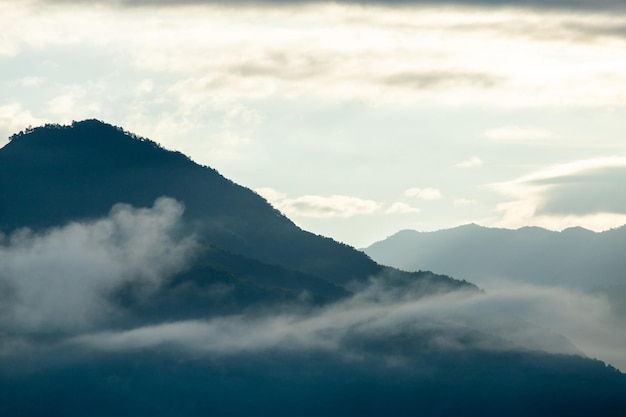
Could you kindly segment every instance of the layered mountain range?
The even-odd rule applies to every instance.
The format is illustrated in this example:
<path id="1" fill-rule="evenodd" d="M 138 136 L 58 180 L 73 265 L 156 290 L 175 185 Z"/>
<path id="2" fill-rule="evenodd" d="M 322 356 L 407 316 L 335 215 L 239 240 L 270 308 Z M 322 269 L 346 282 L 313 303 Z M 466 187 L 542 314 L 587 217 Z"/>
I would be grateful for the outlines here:
<path id="1" fill-rule="evenodd" d="M 353 248 L 302 230 L 254 192 L 151 141 L 95 119 L 65 125 L 48 125 L 17 133 L 0 152 L 0 415 L 21 416 L 250 416 L 296 415 L 301 416 L 434 416 L 621 415 L 626 407 L 626 375 L 596 359 L 588 358 L 565 337 L 513 315 L 472 283 L 431 272 L 407 272 L 380 264 Z"/>
<path id="2" fill-rule="evenodd" d="M 626 226 L 599 233 L 578 227 L 557 232 L 535 227 L 527 227 L 515 230 L 482 227 L 474 224 L 470 224 L 451 229 L 429 232 L 421 232 L 410 230 L 401 231 L 363 250 L 375 260 L 406 270 L 430 269 L 465 278 L 473 282 L 484 284 L 494 280 L 504 280 L 547 285 L 564 285 L 585 290 L 602 289 L 626 285 L 626 259 L 623 255 L 623 249 L 626 244 Z"/>

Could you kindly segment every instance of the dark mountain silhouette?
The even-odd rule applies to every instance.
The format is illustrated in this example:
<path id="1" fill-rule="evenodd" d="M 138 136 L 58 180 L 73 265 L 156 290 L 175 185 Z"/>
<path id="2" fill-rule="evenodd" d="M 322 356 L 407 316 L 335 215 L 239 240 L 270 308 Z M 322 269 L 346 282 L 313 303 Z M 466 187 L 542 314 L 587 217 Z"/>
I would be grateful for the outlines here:
<path id="1" fill-rule="evenodd" d="M 378 262 L 408 270 L 429 269 L 467 279 L 480 285 L 494 279 L 504 279 L 536 284 L 561 285 L 584 290 L 598 290 L 626 285 L 624 273 L 626 269 L 626 259 L 623 254 L 623 249 L 626 245 L 626 226 L 600 233 L 596 233 L 582 228 L 571 228 L 556 232 L 534 227 L 526 227 L 516 230 L 487 228 L 472 224 L 435 232 L 421 232 L 404 230 L 363 250 Z"/>
<path id="2" fill-rule="evenodd" d="M 22 226 L 37 229 L 64 224 L 71 220 L 89 219 L 105 216 L 114 204 L 122 202 L 138 207 L 150 207 L 160 196 L 168 196 L 184 203 L 186 218 L 195 229 L 217 246 L 236 253 L 301 270 L 338 282 L 360 279 L 381 272 L 381 267 L 359 252 L 331 240 L 301 230 L 267 203 L 262 197 L 224 178 L 213 169 L 196 164 L 182 154 L 165 150 L 154 142 L 131 135 L 120 129 L 96 120 L 88 120 L 67 126 L 49 125 L 16 136 L 0 151 L 0 229 L 8 233 Z"/>

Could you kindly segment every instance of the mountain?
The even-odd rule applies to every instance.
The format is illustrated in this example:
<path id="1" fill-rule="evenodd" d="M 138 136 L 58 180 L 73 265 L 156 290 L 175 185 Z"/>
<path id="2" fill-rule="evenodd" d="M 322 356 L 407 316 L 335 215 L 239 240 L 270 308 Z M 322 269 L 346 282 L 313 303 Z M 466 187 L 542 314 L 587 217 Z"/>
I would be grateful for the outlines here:
<path id="1" fill-rule="evenodd" d="M 31 373 L 0 370 L 0 414 L 7 416 L 112 416 L 129 417 L 138 415 L 195 417 L 210 416 L 293 416 L 314 417 L 323 415 L 343 417 L 422 416 L 452 417 L 462 415 L 493 417 L 562 416 L 572 417 L 585 416 L 622 417 L 625 403 L 623 395 L 626 389 L 623 376 L 598 362 L 575 357 L 496 353 L 461 355 L 431 355 L 391 368 L 378 362 L 344 361 L 320 355 L 270 354 L 241 358 L 180 360 L 149 352 L 138 355 L 122 355 L 80 361 L 78 365 L 66 366 L 54 365 Z"/>
<path id="2" fill-rule="evenodd" d="M 166 150 L 154 142 L 97 120 L 85 120 L 68 126 L 52 125 L 31 129 L 12 136 L 10 142 L 0 150 L 0 232 L 10 235 L 23 228 L 41 232 L 73 222 L 93 222 L 108 215 L 112 207 L 121 203 L 137 208 L 151 208 L 159 198 L 168 197 L 184 206 L 181 234 L 193 234 L 201 248 L 192 266 L 152 294 L 150 308 L 137 300 L 137 291 L 131 291 L 129 284 L 116 292 L 117 299 L 131 311 L 152 317 L 156 311 L 179 311 L 175 316 L 224 312 L 267 303 L 272 299 L 277 303 L 307 301 L 316 305 L 338 300 L 351 294 L 350 286 L 362 286 L 374 277 L 393 274 L 395 284 L 419 282 L 425 292 L 475 287 L 467 283 L 430 273 L 406 273 L 378 265 L 367 256 L 351 247 L 302 230 L 254 192 L 225 178 L 212 168 L 198 165 L 181 153 Z M 230 290 L 228 296 L 216 296 L 219 285 Z M 195 308 L 176 309 L 181 303 Z"/>
<path id="3" fill-rule="evenodd" d="M 113 205 L 122 202 L 137 207 L 150 207 L 158 197 L 168 196 L 184 203 L 186 221 L 195 231 L 220 248 L 274 264 L 282 265 L 343 283 L 380 273 L 382 268 L 358 251 L 334 241 L 301 230 L 255 193 L 226 179 L 211 168 L 198 165 L 182 154 L 165 150 L 155 143 L 96 120 L 86 120 L 69 126 L 49 125 L 14 136 L 0 152 L 0 230 L 8 233 L 23 227 L 38 229 L 64 224 L 70 221 L 91 219 L 106 216 Z"/>
<path id="4" fill-rule="evenodd" d="M 482 415 L 620 416 L 626 408 L 626 375 L 600 361 L 586 357 L 567 338 L 501 310 L 491 313 L 502 304 L 470 283 L 430 272 L 408 272 L 380 265 L 356 249 L 302 230 L 255 193 L 176 152 L 169 151 L 150 141 L 94 119 L 66 125 L 48 125 L 16 134 L 0 152 L 0 416 L 87 416 L 302 416 L 433 416 Z"/>
<path id="5" fill-rule="evenodd" d="M 429 269 L 459 277 L 484 285 L 494 280 L 506 280 L 545 285 L 562 285 L 583 290 L 598 290 L 626 285 L 624 274 L 626 259 L 623 255 L 623 249 L 626 245 L 626 226 L 598 233 L 581 228 L 571 228 L 556 232 L 534 227 L 526 227 L 516 230 L 487 228 L 471 224 L 451 229 L 432 232 L 402 231 L 365 249 L 366 253 L 378 262 L 407 270 Z"/>
<path id="6" fill-rule="evenodd" d="M 626 275 L 626 260 L 623 255 L 623 249 L 626 245 L 626 226 L 598 233 L 578 227 L 556 232 L 536 227 L 526 227 L 516 230 L 486 228 L 471 224 L 451 229 L 425 233 L 404 230 L 363 250 L 377 261 L 408 270 L 430 269 L 474 281 L 490 294 L 507 301 L 493 313 L 501 314 L 503 310 L 520 311 L 534 323 L 570 337 L 577 347 L 591 356 L 599 357 L 622 369 L 626 369 L 626 353 L 622 348 L 626 342 Z"/>

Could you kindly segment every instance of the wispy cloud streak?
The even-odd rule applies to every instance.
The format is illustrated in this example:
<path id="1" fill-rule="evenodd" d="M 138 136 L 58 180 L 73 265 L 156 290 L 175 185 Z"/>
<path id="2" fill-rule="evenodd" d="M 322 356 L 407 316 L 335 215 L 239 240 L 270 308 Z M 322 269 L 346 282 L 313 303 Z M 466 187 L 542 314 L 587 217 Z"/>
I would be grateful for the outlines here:
<path id="1" fill-rule="evenodd" d="M 515 228 L 531 224 L 557 230 L 572 226 L 582 226 L 592 230 L 600 231 L 623 225 L 626 221 L 626 199 L 622 198 L 626 171 L 626 158 L 617 156 L 588 159 L 550 166 L 511 181 L 491 184 L 490 188 L 512 200 L 498 205 L 498 210 L 504 214 L 498 226 Z"/>
<path id="2" fill-rule="evenodd" d="M 457 292 L 418 299 L 410 293 L 389 291 L 381 279 L 348 301 L 305 314 L 295 312 L 253 317 L 239 316 L 161 324 L 123 331 L 106 331 L 80 335 L 72 339 L 70 343 L 96 350 L 117 351 L 172 348 L 209 355 L 229 355 L 265 351 L 325 351 L 349 358 L 363 358 L 369 356 L 366 340 L 383 340 L 404 334 L 404 355 L 419 355 L 427 351 L 447 350 L 534 350 L 553 353 L 584 354 L 606 360 L 617 366 L 626 367 L 626 355 L 618 353 L 618 346 L 625 341 L 611 314 L 609 304 L 603 297 L 557 288 L 518 285 L 504 286 L 484 294 Z M 407 340 L 419 341 L 417 350 Z"/>

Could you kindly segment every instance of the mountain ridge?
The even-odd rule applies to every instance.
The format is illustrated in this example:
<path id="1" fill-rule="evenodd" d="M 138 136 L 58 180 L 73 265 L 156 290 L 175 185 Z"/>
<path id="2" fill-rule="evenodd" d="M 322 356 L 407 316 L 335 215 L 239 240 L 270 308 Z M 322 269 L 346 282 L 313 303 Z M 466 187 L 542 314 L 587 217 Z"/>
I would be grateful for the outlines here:
<path id="1" fill-rule="evenodd" d="M 0 150 L 0 230 L 8 234 L 23 227 L 40 230 L 74 221 L 90 221 L 107 215 L 111 207 L 121 202 L 136 207 L 151 207 L 155 200 L 163 196 L 173 198 L 184 205 L 183 221 L 188 232 L 197 235 L 204 246 L 213 246 L 233 254 L 258 261 L 260 265 L 274 265 L 301 273 L 342 287 L 393 271 L 377 264 L 366 255 L 345 244 L 302 230 L 255 192 L 228 180 L 212 168 L 199 165 L 181 153 L 167 150 L 156 143 L 95 119 L 90 119 L 68 125 L 47 125 L 31 129 L 12 136 L 10 142 Z M 468 283 L 429 273 L 404 273 L 404 280 L 430 280 L 450 289 L 473 286 Z"/>
<path id="2" fill-rule="evenodd" d="M 455 276 L 462 272 L 464 278 L 480 284 L 485 282 L 485 278 L 509 279 L 542 284 L 566 283 L 578 287 L 590 289 L 595 285 L 599 287 L 623 284 L 622 271 L 626 264 L 619 249 L 626 243 L 626 225 L 599 232 L 577 227 L 567 228 L 561 231 L 553 231 L 538 227 L 524 227 L 516 229 L 492 228 L 470 224 L 431 232 L 420 232 L 413 230 L 403 230 L 362 250 L 378 262 L 409 270 L 423 268 L 436 270 Z M 595 282 L 589 281 L 599 269 L 603 271 L 603 277 Z"/>

